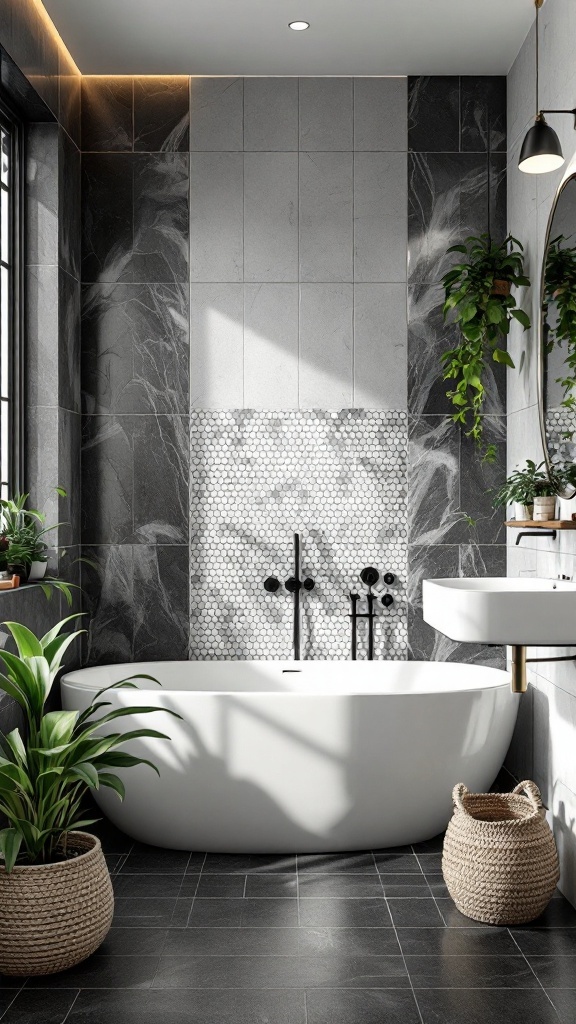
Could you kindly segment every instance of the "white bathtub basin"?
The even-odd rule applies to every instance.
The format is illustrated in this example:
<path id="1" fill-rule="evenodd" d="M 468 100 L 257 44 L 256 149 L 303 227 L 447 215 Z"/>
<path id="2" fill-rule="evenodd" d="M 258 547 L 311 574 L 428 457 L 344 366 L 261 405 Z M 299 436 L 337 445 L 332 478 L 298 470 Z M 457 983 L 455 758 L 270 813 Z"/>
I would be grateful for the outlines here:
<path id="1" fill-rule="evenodd" d="M 162 684 L 162 690 L 147 682 L 138 690 L 111 691 L 107 696 L 115 705 L 153 704 L 179 712 L 182 722 L 164 713 L 123 717 L 109 727 L 110 731 L 152 726 L 168 733 L 172 742 L 150 738 L 129 743 L 128 750 L 152 760 L 160 768 L 160 778 L 144 766 L 117 772 L 127 785 L 124 804 L 109 790 L 98 791 L 97 800 L 107 817 L 137 840 L 169 848 L 226 852 L 315 852 L 380 848 L 428 839 L 444 828 L 451 814 L 451 790 L 461 780 L 474 790 L 487 790 L 499 771 L 511 740 L 519 698 L 510 693 L 508 674 L 489 668 L 451 663 L 393 662 L 165 662 L 84 669 L 65 675 L 61 684 L 65 709 L 84 709 L 98 690 L 137 671 L 153 674 Z"/>
<path id="2" fill-rule="evenodd" d="M 498 578 L 485 577 L 432 579 L 423 581 L 423 619 L 451 639 L 462 642 L 535 646 L 568 646 L 576 643 L 576 583 L 542 578 Z"/>

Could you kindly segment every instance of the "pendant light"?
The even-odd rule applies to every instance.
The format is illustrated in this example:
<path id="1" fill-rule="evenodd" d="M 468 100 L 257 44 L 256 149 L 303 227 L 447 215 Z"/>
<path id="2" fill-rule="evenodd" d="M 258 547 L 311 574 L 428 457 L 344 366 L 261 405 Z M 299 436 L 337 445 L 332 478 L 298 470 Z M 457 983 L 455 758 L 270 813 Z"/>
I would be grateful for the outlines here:
<path id="1" fill-rule="evenodd" d="M 545 0 L 534 0 L 536 9 L 536 45 L 535 49 L 536 61 L 536 116 L 534 125 L 529 129 L 523 141 L 518 164 L 520 170 L 526 173 L 536 174 L 550 172 L 562 166 L 564 159 L 560 142 L 557 134 L 544 117 L 544 113 L 570 113 L 575 116 L 575 128 L 576 126 L 576 110 L 539 110 L 539 24 L 538 20 L 539 10 Z"/>

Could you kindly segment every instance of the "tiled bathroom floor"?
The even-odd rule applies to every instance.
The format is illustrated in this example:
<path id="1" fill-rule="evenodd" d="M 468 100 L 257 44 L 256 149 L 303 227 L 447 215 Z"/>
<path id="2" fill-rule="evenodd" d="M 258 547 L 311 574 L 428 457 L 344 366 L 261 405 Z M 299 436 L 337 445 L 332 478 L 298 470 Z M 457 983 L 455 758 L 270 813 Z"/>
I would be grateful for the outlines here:
<path id="1" fill-rule="evenodd" d="M 559 895 L 535 924 L 517 929 L 483 927 L 461 916 L 446 893 L 441 874 L 441 838 L 417 846 L 371 853 L 301 856 L 235 856 L 173 852 L 138 845 L 108 826 L 101 833 L 113 875 L 116 898 L 115 924 L 98 954 L 71 971 L 50 977 L 24 980 L 0 977 L 0 1019 L 3 1024 L 189 1024 L 415 1024 L 574 1024 L 576 1020 L 576 911 Z"/>

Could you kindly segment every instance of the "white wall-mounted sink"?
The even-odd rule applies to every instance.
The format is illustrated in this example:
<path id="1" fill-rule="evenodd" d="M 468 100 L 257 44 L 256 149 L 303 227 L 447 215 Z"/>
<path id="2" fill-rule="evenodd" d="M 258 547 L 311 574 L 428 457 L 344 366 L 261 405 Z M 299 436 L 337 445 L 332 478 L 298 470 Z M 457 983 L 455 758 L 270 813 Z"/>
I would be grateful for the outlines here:
<path id="1" fill-rule="evenodd" d="M 542 578 L 451 578 L 423 580 L 423 617 L 426 622 L 455 641 L 476 643 L 536 646 L 576 646 L 576 583 Z"/>

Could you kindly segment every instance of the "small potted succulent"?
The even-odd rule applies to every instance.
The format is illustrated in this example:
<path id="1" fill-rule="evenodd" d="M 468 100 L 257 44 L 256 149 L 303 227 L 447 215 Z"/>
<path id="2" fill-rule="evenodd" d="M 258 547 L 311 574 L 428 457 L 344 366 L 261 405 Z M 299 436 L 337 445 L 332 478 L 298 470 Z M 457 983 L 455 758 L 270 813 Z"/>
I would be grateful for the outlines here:
<path id="1" fill-rule="evenodd" d="M 555 506 L 558 482 L 555 476 L 552 481 L 545 469 L 545 463 L 541 462 L 538 466 L 531 460 L 527 460 L 524 468 L 515 470 L 507 479 L 504 484 L 496 493 L 492 502 L 495 508 L 513 505 L 514 509 L 514 518 L 518 521 L 527 521 L 539 519 L 554 519 Z"/>
<path id="2" fill-rule="evenodd" d="M 113 769 L 145 764 L 158 771 L 153 763 L 123 751 L 123 744 L 139 737 L 169 738 L 163 733 L 147 729 L 102 734 L 101 727 L 122 715 L 158 712 L 159 707 L 112 708 L 103 689 L 84 711 L 46 711 L 46 704 L 66 650 L 84 631 L 62 631 L 78 615 L 71 615 L 40 639 L 18 622 L 4 622 L 16 645 L 17 655 L 0 649 L 0 689 L 20 705 L 25 719 L 25 735 L 16 729 L 0 737 L 0 816 L 7 824 L 0 832 L 0 972 L 9 976 L 44 975 L 67 969 L 91 955 L 102 942 L 111 924 L 114 901 L 110 877 L 98 838 L 82 830 L 96 820 L 85 816 L 83 805 L 87 791 L 106 785 L 123 798 L 124 785 Z M 134 679 L 153 677 L 136 675 L 105 689 L 136 686 Z"/>

